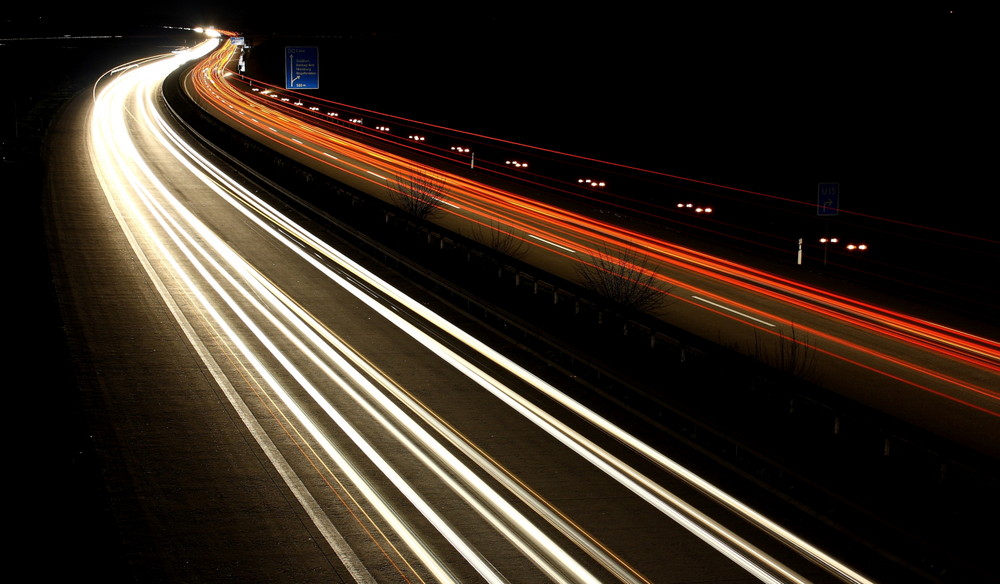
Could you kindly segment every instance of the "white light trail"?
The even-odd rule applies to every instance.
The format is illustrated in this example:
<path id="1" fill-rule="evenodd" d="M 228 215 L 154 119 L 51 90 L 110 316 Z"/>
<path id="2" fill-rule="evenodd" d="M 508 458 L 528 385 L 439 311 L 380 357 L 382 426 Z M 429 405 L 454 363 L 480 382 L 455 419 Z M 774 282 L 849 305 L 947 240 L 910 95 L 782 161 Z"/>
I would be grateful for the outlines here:
<path id="1" fill-rule="evenodd" d="M 230 348 L 284 405 L 423 563 L 442 581 L 454 580 L 450 570 L 414 535 L 400 516 L 305 411 L 236 327 L 247 329 L 268 352 L 354 444 L 488 582 L 502 582 L 506 579 L 439 514 L 323 394 L 277 342 L 290 343 L 363 407 L 365 411 L 553 580 L 569 582 L 599 581 L 438 441 L 390 398 L 390 392 L 423 421 L 434 426 L 438 435 L 463 452 L 624 581 L 636 580 L 631 571 L 608 556 L 574 528 L 545 512 L 545 504 L 504 478 L 503 471 L 469 449 L 462 438 L 435 421 L 433 415 L 405 394 L 259 273 L 184 207 L 143 163 L 128 134 L 126 112 L 130 92 L 141 86 L 151 104 L 154 87 L 172 65 L 158 64 L 132 68 L 111 82 L 100 94 L 92 120 L 93 160 L 111 205 L 120 210 L 120 224 L 133 240 L 137 255 L 153 254 L 172 265 L 172 277 L 184 282 L 188 297 Z M 767 582 L 805 582 L 803 578 L 550 415 L 440 341 L 437 335 L 451 337 L 497 364 L 599 428 L 706 493 L 846 581 L 862 583 L 865 579 L 570 398 L 427 308 L 408 297 L 257 198 L 191 151 L 149 106 L 136 116 L 147 119 L 167 148 L 212 191 L 339 286 L 503 402 L 762 581 Z M 437 329 L 433 336 L 386 304 L 386 298 Z M 366 284 L 365 290 L 355 285 L 341 271 Z"/>
<path id="2" fill-rule="evenodd" d="M 109 200 L 116 207 L 124 202 L 128 219 L 122 219 L 122 227 L 129 233 L 153 234 L 161 231 L 167 233 L 170 241 L 153 241 L 160 259 L 166 259 L 218 331 L 264 382 L 323 447 L 339 468 L 346 471 L 358 487 L 366 491 L 366 496 L 435 573 L 439 581 L 454 581 L 447 568 L 417 541 L 395 511 L 385 506 L 379 494 L 367 486 L 367 481 L 336 448 L 258 358 L 215 305 L 200 283 L 205 283 L 256 337 L 323 409 L 411 503 L 420 510 L 488 582 L 505 582 L 504 578 L 435 511 L 432 503 L 422 498 L 374 447 L 339 413 L 271 339 L 277 330 L 305 351 L 309 351 L 285 325 L 291 299 L 272 300 L 270 305 L 284 309 L 285 314 L 277 316 L 258 301 L 257 297 L 274 298 L 280 292 L 265 286 L 259 274 L 178 202 L 143 163 L 128 140 L 113 143 L 95 140 L 97 152 L 122 152 L 115 166 L 122 174 L 101 173 Z M 528 533 L 528 542 L 516 544 L 557 582 L 598 582 L 588 572 L 460 463 L 444 449 L 436 446 L 435 458 L 446 459 L 451 471 L 442 470 L 409 439 L 402 440 L 443 477 L 458 475 L 505 517 L 490 520 L 514 542 L 525 541 L 525 535 L 503 528 L 508 524 L 517 525 L 519 531 Z M 326 367 L 327 377 L 338 382 L 343 389 L 353 392 L 352 384 L 367 386 L 370 394 L 380 393 L 333 352 L 327 351 L 325 356 L 312 358 L 319 363 L 332 358 L 340 371 L 353 377 L 347 382 L 332 368 Z M 397 408 L 394 422 L 381 417 L 384 427 L 404 439 L 402 428 L 416 425 Z M 240 291 L 242 302 L 248 303 L 269 320 L 267 333 L 229 292 L 230 288 Z M 492 513 L 458 482 L 450 480 L 452 487 L 465 493 L 465 498 L 487 516 Z M 107 135 L 124 136 L 122 117 L 98 116 L 114 125 Z M 322 327 L 316 322 L 304 330 L 317 346 L 324 346 L 311 331 Z M 203 179 L 212 189 L 224 194 L 217 177 Z M 147 224 L 139 205 L 155 218 L 157 225 Z M 100 154 L 95 154 L 98 169 L 110 168 Z M 437 444 L 426 432 L 418 440 L 425 445 Z M 184 258 L 174 258 L 174 248 L 181 250 Z M 161 198 L 173 207 L 168 210 L 159 202 Z M 154 114 L 143 111 L 139 118 Z M 187 272 L 192 265 L 197 274 Z"/>
<path id="3" fill-rule="evenodd" d="M 227 277 L 231 268 L 244 277 L 249 269 L 217 236 L 202 225 L 170 196 L 169 190 L 159 184 L 157 178 L 144 164 L 127 139 L 121 116 L 97 115 L 95 119 L 104 120 L 112 125 L 109 135 L 117 137 L 114 141 L 95 141 L 99 172 L 110 168 L 121 169 L 122 175 L 101 174 L 109 200 L 114 205 L 124 204 L 127 209 L 121 226 L 129 233 L 150 237 L 160 230 L 165 231 L 186 257 L 173 259 L 173 253 L 165 241 L 153 241 L 158 256 L 172 264 L 174 276 L 184 280 L 188 293 L 198 300 L 198 304 L 239 355 L 252 366 L 252 370 L 282 400 L 341 470 L 345 472 L 419 557 L 432 569 L 439 581 L 454 581 L 449 572 L 421 542 L 410 535 L 411 531 L 394 510 L 384 504 L 382 497 L 339 451 L 263 364 L 202 289 L 202 282 L 206 283 L 240 319 L 300 383 L 316 396 L 316 390 L 231 296 L 213 274 L 217 273 Z M 385 474 L 462 552 L 481 571 L 487 572 L 491 569 L 439 517 L 347 422 L 330 406 L 326 411 Z M 160 197 L 167 198 L 174 207 L 173 211 L 186 220 L 187 226 L 182 225 L 157 202 Z M 138 205 L 142 205 L 158 220 L 159 226 L 147 224 Z M 110 166 L 102 159 L 102 153 L 120 152 L 118 163 Z M 203 246 L 207 243 L 212 246 L 212 252 L 230 265 L 222 267 Z M 184 266 L 189 261 L 198 274 L 189 274 Z M 111 105 L 111 111 L 124 111 L 121 105 Z M 227 283 L 231 286 L 241 286 L 231 277 Z M 243 290 L 244 299 L 253 296 L 249 291 Z M 154 186 L 151 190 L 144 185 L 147 181 Z M 153 71 L 152 79 L 162 78 Z M 140 199 L 129 198 L 129 193 Z"/>

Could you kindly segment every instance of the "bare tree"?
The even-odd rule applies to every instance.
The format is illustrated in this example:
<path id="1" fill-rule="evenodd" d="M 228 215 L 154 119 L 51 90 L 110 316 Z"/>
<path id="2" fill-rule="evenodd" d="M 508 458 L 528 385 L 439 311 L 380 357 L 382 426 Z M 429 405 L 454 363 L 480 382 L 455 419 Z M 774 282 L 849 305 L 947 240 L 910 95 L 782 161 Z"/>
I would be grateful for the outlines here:
<path id="1" fill-rule="evenodd" d="M 428 219 L 440 212 L 441 196 L 443 189 L 443 182 L 440 178 L 427 173 L 421 173 L 404 176 L 397 176 L 389 188 L 390 196 L 394 203 L 403 210 L 421 219 Z"/>
<path id="2" fill-rule="evenodd" d="M 816 374 L 815 362 L 816 354 L 816 348 L 807 335 L 800 335 L 793 322 L 788 333 L 778 332 L 776 336 L 777 347 L 772 351 L 767 350 L 756 329 L 754 331 L 754 358 L 783 372 L 796 377 L 809 380 L 814 379 Z"/>
<path id="3" fill-rule="evenodd" d="M 651 311 L 659 307 L 664 302 L 666 289 L 663 288 L 647 255 L 636 249 L 623 247 L 614 251 L 604 248 L 593 253 L 593 262 L 583 262 L 577 265 L 578 274 L 586 287 L 624 307 L 640 311 Z"/>
<path id="4" fill-rule="evenodd" d="M 491 220 L 486 224 L 475 224 L 473 238 L 480 243 L 501 254 L 514 258 L 523 257 L 529 249 L 528 244 L 523 238 L 515 235 L 513 227 L 503 224 L 496 220 Z"/>

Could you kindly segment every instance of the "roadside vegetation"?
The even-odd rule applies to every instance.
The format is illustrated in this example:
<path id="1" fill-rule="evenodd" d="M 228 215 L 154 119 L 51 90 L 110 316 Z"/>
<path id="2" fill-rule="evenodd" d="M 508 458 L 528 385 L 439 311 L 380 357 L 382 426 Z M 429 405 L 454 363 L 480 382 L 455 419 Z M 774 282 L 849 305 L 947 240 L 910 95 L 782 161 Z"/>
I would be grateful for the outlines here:
<path id="1" fill-rule="evenodd" d="M 441 205 L 441 194 L 443 190 L 443 182 L 440 178 L 428 173 L 396 176 L 388 187 L 389 195 L 392 202 L 404 211 L 417 218 L 427 220 L 442 212 Z"/>
<path id="2" fill-rule="evenodd" d="M 622 248 L 616 251 L 605 248 L 594 252 L 591 261 L 578 264 L 577 272 L 584 286 L 618 305 L 630 310 L 653 313 L 662 308 L 668 296 L 659 279 L 648 256 L 635 248 Z"/>

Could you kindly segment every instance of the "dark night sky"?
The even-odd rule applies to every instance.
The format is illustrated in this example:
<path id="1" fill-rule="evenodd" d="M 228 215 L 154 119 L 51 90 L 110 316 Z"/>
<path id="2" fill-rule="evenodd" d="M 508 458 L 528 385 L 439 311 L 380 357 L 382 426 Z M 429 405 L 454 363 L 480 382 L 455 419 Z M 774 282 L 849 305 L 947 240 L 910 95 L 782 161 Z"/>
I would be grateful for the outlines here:
<path id="1" fill-rule="evenodd" d="M 266 13 L 244 1 L 183 0 L 109 9 L 92 3 L 74 3 L 57 9 L 52 3 L 20 3 L 0 10 L 0 47 L 13 37 L 85 33 L 140 34 L 148 27 L 210 25 L 246 32 L 248 36 L 365 34 L 390 39 L 405 50 L 395 52 L 391 62 L 377 59 L 367 64 L 386 69 L 392 89 L 386 107 L 405 109 L 411 96 L 397 88 L 410 82 L 433 101 L 460 99 L 465 105 L 454 123 L 487 124 L 514 140 L 534 128 L 539 140 L 561 140 L 550 145 L 679 174 L 735 183 L 776 194 L 815 193 L 816 179 L 841 181 L 845 207 L 864 206 L 899 216 L 911 211 L 922 222 L 957 221 L 997 240 L 998 190 L 995 180 L 996 62 L 995 21 L 960 2 L 877 3 L 796 3 L 792 10 L 729 2 L 573 4 L 561 11 L 539 2 L 491 4 L 468 2 L 428 10 L 424 3 L 300 2 L 267 4 Z M 322 54 L 321 70 L 324 80 L 365 78 L 336 55 Z M 0 49 L 0 93 L 38 81 L 23 78 Z M 51 464 L 35 473 L 64 492 L 80 462 L 73 451 L 74 470 L 50 477 Z M 61 62 L 25 63 L 33 75 L 57 80 Z M 78 534 L 83 541 L 103 542 L 89 522 Z M 52 279 L 46 270 L 40 277 L 43 290 L 32 299 L 47 298 Z M 38 212 L 33 200 L 16 196 L 30 212 Z M 74 436 L 68 441 L 74 450 L 90 444 Z M 9 102 L 0 95 L 0 112 L 9 117 Z M 72 433 L 75 416 L 59 427 Z M 35 539 L 49 537 L 49 521 Z M 35 260 L 31 254 L 15 254 L 15 260 Z M 871 9 L 871 4 L 891 4 L 892 8 Z M 35 469 L 35 458 L 21 466 Z M 58 321 L 50 327 L 63 334 Z"/>
<path id="2" fill-rule="evenodd" d="M 695 7 L 662 3 L 655 10 L 618 3 L 541 15 L 529 8 L 480 9 L 421 16 L 404 14 L 403 24 L 385 29 L 409 41 L 410 61 L 394 73 L 400 84 L 413 78 L 416 87 L 438 86 L 438 92 L 495 107 L 491 116 L 502 129 L 520 118 L 537 127 L 587 129 L 576 134 L 566 131 L 565 143 L 612 160 L 658 166 L 659 171 L 701 173 L 705 178 L 743 182 L 760 189 L 785 188 L 770 178 L 791 173 L 811 190 L 817 180 L 842 181 L 847 201 L 879 198 L 882 211 L 936 206 L 939 200 L 991 202 L 979 190 L 993 167 L 981 142 L 997 96 L 989 80 L 987 37 L 979 35 L 977 17 L 944 3 L 905 10 L 816 6 L 794 10 L 697 3 Z"/>
<path id="3" fill-rule="evenodd" d="M 518 123 L 549 127 L 566 144 L 590 154 L 670 172 L 743 185 L 755 189 L 814 189 L 817 180 L 841 181 L 845 203 L 878 203 L 880 210 L 933 209 L 941 198 L 949 205 L 995 206 L 991 162 L 981 142 L 992 139 L 994 91 L 989 82 L 986 19 L 961 3 L 933 2 L 905 8 L 859 8 L 839 3 L 777 8 L 716 3 L 604 4 L 538 11 L 539 3 L 474 4 L 427 8 L 419 4 L 392 7 L 305 1 L 264 13 L 244 2 L 191 2 L 148 8 L 146 14 L 125 10 L 115 19 L 95 21 L 86 8 L 75 7 L 41 18 L 53 31 L 86 25 L 116 32 L 133 24 L 182 26 L 207 23 L 257 36 L 273 34 L 330 35 L 361 33 L 394 40 L 402 48 L 388 61 L 367 64 L 383 68 L 394 86 L 416 86 L 425 95 L 477 104 L 472 111 L 498 128 L 509 129 Z M 325 79 L 348 77 L 351 64 L 325 54 L 320 62 Z M 4 25 L 36 21 L 16 13 Z M 401 110 L 408 101 L 397 88 L 393 92 Z"/>
<path id="4" fill-rule="evenodd" d="M 814 189 L 818 180 L 841 181 L 847 203 L 879 203 L 874 212 L 934 209 L 941 201 L 992 204 L 981 188 L 989 188 L 992 165 L 981 143 L 997 96 L 989 81 L 987 38 L 979 17 L 957 4 L 931 3 L 904 10 L 811 3 L 793 10 L 698 3 L 694 6 L 659 4 L 655 10 L 620 3 L 541 14 L 529 7 L 480 8 L 397 15 L 397 21 L 366 17 L 317 19 L 317 31 L 366 29 L 402 39 L 406 48 L 384 64 L 395 83 L 478 104 L 498 128 L 510 128 L 518 120 L 565 135 L 562 143 L 611 160 L 650 165 L 666 171 L 743 184 L 756 189 Z M 344 73 L 329 54 L 323 60 L 326 75 Z M 799 183 L 781 185 L 782 174 Z"/>

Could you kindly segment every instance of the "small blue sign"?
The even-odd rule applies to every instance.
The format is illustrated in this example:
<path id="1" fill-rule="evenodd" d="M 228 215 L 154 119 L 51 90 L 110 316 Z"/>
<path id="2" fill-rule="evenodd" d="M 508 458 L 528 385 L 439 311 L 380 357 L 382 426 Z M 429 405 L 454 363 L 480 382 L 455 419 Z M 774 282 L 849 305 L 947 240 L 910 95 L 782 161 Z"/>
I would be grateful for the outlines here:
<path id="1" fill-rule="evenodd" d="M 840 194 L 839 183 L 819 183 L 818 189 L 817 208 L 817 214 L 821 216 L 834 216 L 839 214 L 839 198 Z"/>
<path id="2" fill-rule="evenodd" d="M 318 47 L 286 47 L 285 58 L 285 88 L 298 90 L 305 89 L 319 89 L 319 80 Z"/>

